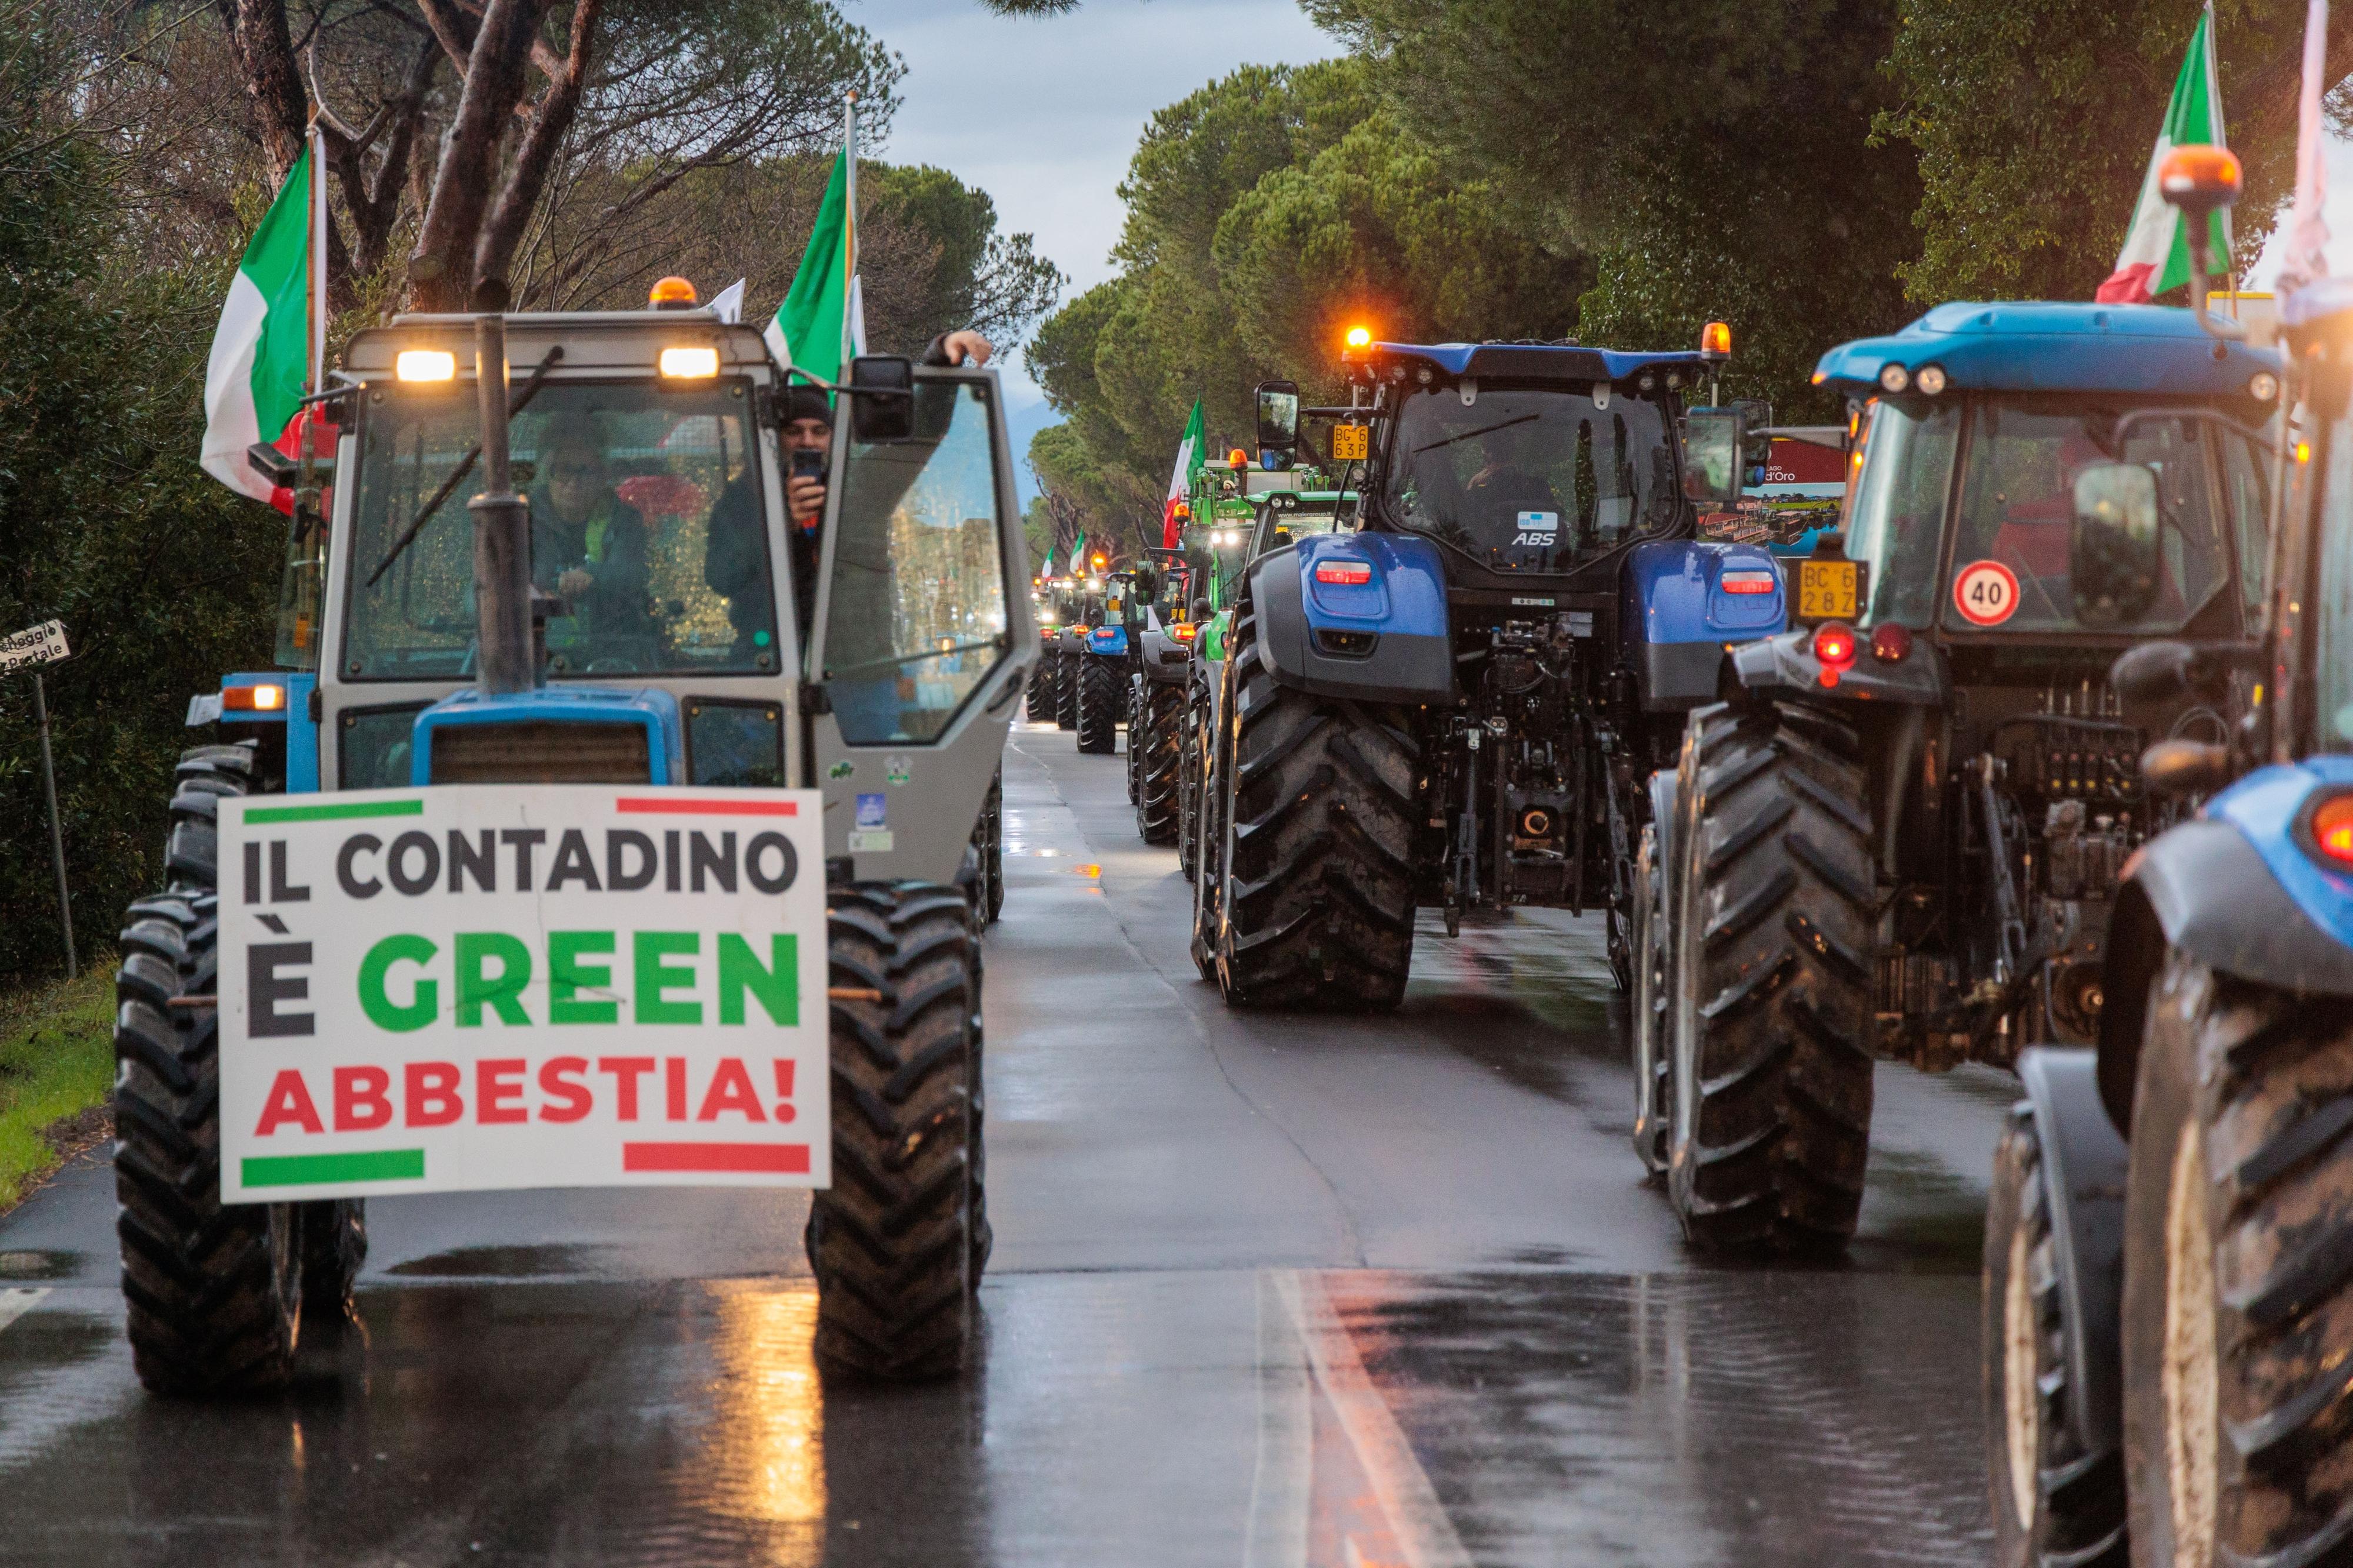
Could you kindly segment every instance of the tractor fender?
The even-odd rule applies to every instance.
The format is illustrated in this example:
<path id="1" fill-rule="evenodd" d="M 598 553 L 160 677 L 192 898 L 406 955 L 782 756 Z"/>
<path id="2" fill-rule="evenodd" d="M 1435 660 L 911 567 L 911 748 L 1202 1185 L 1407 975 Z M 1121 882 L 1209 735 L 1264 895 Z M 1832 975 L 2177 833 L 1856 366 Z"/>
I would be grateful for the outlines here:
<path id="1" fill-rule="evenodd" d="M 1158 626 L 1148 626 L 1140 632 L 1135 640 L 1139 651 L 1138 665 L 1145 677 L 1149 682 L 1182 686 L 1188 681 L 1192 644 L 1179 641 Z"/>
<path id="2" fill-rule="evenodd" d="M 2042 1149 L 2056 1265 L 2062 1290 L 2064 1351 L 2071 1384 L 2082 1396 L 2070 1401 L 2069 1418 L 2084 1451 L 2110 1453 L 2121 1446 L 2121 1299 L 2124 1199 L 2128 1145 L 2103 1103 L 2093 1047 L 2034 1047 L 2021 1052 L 2016 1068 L 2029 1102 Z"/>
<path id="3" fill-rule="evenodd" d="M 1311 537 L 1261 557 L 1251 567 L 1248 590 L 1258 618 L 1258 652 L 1266 669 L 1281 684 L 1323 697 L 1426 705 L 1451 700 L 1455 691 L 1443 571 L 1436 545 L 1425 541 L 1389 533 L 1367 532 Z"/>
<path id="4" fill-rule="evenodd" d="M 1724 679 L 1731 690 L 1760 694 L 1781 692 L 1820 700 L 1835 699 L 1931 706 L 1946 701 L 1946 683 L 1940 659 L 1926 638 L 1915 639 L 1909 654 L 1895 661 L 1880 660 L 1868 650 L 1868 638 L 1858 633 L 1859 657 L 1842 671 L 1830 672 L 1812 653 L 1813 631 L 1802 627 L 1734 647 L 1724 659 Z"/>
<path id="5" fill-rule="evenodd" d="M 1118 623 L 1110 623 L 1088 630 L 1081 640 L 1081 650 L 1091 655 L 1126 659 L 1129 650 L 1129 638 L 1125 626 Z"/>
<path id="6" fill-rule="evenodd" d="M 1716 700 L 1723 651 L 1728 646 L 1781 633 L 1788 624 L 1785 588 L 1779 569 L 1768 551 L 1754 545 L 1683 540 L 1649 542 L 1633 546 L 1622 569 L 1619 624 L 1622 657 L 1641 679 L 1641 707 L 1648 712 L 1682 711 Z"/>
<path id="7" fill-rule="evenodd" d="M 2210 969 L 2301 995 L 2353 996 L 2353 880 L 2323 868 L 2304 847 L 2306 818 L 2316 797 L 2353 786 L 2353 757 L 2319 756 L 2253 772 L 2209 801 L 2197 819 L 2176 826 L 2141 847 L 2126 863 L 2104 960 L 2099 1078 L 2113 1116 L 2127 1131 L 2148 988 L 2170 945 Z"/>

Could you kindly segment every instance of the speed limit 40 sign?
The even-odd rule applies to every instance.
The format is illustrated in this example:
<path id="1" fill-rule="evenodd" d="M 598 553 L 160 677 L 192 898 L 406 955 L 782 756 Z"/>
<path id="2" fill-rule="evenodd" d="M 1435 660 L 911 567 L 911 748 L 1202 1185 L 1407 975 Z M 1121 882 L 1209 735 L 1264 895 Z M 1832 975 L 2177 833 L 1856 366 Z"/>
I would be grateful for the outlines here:
<path id="1" fill-rule="evenodd" d="M 1954 602 L 1958 613 L 1970 624 L 1980 626 L 1998 626 L 2010 618 L 2018 607 L 2021 588 L 2015 573 L 1999 561 L 1980 560 L 1964 566 L 1955 577 Z"/>

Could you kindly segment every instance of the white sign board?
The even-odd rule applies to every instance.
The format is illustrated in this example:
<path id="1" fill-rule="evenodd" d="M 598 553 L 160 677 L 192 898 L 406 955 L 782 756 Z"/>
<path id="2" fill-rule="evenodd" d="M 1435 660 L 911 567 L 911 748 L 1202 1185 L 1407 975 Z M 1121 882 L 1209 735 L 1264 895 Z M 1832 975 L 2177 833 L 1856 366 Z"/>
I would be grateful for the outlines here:
<path id="1" fill-rule="evenodd" d="M 0 673 L 24 667 L 41 665 L 61 661 L 69 656 L 65 629 L 61 622 L 52 620 L 0 638 Z"/>
<path id="2" fill-rule="evenodd" d="M 482 785 L 221 800 L 218 999 L 223 1201 L 229 1203 L 547 1186 L 686 1185 L 826 1186 L 829 1181 L 827 956 L 820 795 L 813 791 Z"/>

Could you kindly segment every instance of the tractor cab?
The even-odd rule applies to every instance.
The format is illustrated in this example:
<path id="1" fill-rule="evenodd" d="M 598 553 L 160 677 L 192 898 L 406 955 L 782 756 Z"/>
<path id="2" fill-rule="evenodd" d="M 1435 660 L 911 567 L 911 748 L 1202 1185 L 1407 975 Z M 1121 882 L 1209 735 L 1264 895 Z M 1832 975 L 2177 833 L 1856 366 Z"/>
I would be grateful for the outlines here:
<path id="1" fill-rule="evenodd" d="M 1613 568 L 1600 564 L 1637 542 L 1688 537 L 1697 516 L 1685 496 L 1677 416 L 1684 394 L 1701 387 L 1711 367 L 1699 354 L 1621 353 L 1567 344 L 1409 344 L 1372 342 L 1345 356 L 1351 384 L 1371 423 L 1369 471 L 1364 486 L 1366 526 L 1431 539 L 1450 557 L 1449 577 L 1466 586 L 1506 588 L 1535 577 L 1609 585 Z"/>
<path id="2" fill-rule="evenodd" d="M 341 371 L 333 511 L 289 572 L 323 584 L 315 669 L 231 679 L 227 690 L 279 681 L 290 700 L 259 713 L 226 698 L 229 727 L 275 725 L 262 739 L 291 788 L 351 789 L 461 783 L 629 782 L 842 788 L 862 761 L 920 747 L 961 758 L 1001 744 L 1001 705 L 1030 637 L 1027 596 L 1016 593 L 1008 446 L 991 374 L 868 359 L 852 371 L 899 382 L 875 395 L 853 395 L 837 432 L 818 584 L 796 584 L 775 435 L 782 378 L 757 331 L 697 310 L 507 316 L 509 485 L 527 517 L 531 689 L 495 695 L 477 688 L 482 662 L 471 495 L 484 487 L 474 316 L 406 316 L 355 337 Z M 971 811 L 959 797 L 894 835 L 892 848 L 856 851 L 860 874 L 951 876 L 991 769 L 976 765 Z M 835 853 L 848 850 L 846 809 L 827 814 Z"/>
<path id="3" fill-rule="evenodd" d="M 2277 405 L 2278 358 L 2268 351 L 2209 338 L 2185 312 L 2151 307 L 1962 303 L 1942 306 L 1896 335 L 1846 344 L 1826 355 L 1815 379 L 1849 392 L 1856 437 L 1844 514 L 1843 566 L 1800 571 L 1799 616 L 1902 626 L 1949 647 L 1988 647 L 2023 638 L 2079 637 L 2113 648 L 2146 637 L 2236 637 L 2259 612 L 2272 458 L 2267 426 Z M 2097 598 L 2080 605 L 2073 584 L 2076 513 L 2142 485 L 2132 470 L 2153 481 L 2159 568 L 2153 592 L 2126 602 Z"/>

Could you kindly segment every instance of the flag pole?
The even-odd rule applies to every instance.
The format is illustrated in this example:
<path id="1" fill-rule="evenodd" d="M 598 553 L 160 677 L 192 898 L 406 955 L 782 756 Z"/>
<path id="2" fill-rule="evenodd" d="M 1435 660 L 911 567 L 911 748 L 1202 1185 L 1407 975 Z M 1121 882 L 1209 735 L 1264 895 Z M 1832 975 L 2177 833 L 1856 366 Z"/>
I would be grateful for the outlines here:
<path id="1" fill-rule="evenodd" d="M 309 293 L 311 351 L 310 391 L 314 395 L 323 390 L 323 360 L 328 310 L 326 299 L 327 280 L 326 205 L 323 163 L 323 136 L 315 105 L 306 134 L 310 156 L 311 237 L 311 288 Z"/>
<path id="2" fill-rule="evenodd" d="M 860 303 L 856 294 L 858 272 L 857 237 L 858 174 L 857 127 L 857 95 L 854 89 L 846 94 L 844 157 L 846 172 L 844 223 L 844 260 L 845 269 L 840 356 L 840 374 L 846 377 L 855 348 L 853 329 Z"/>

